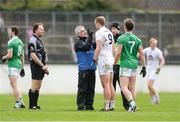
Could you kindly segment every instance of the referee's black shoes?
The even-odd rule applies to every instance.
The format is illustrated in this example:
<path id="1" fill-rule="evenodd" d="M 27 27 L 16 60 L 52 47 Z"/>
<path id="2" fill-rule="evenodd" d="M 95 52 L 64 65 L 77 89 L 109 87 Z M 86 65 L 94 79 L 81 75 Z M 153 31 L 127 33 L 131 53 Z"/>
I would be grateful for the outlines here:
<path id="1" fill-rule="evenodd" d="M 40 110 L 42 108 L 39 106 L 32 106 L 34 107 L 30 107 L 29 109 L 34 110 Z"/>

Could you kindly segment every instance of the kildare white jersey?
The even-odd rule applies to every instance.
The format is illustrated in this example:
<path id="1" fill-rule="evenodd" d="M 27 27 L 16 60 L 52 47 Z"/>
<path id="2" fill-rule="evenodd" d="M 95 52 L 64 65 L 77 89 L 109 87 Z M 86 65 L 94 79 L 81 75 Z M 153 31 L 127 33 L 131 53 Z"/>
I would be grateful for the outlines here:
<path id="1" fill-rule="evenodd" d="M 114 41 L 113 35 L 110 30 L 109 30 L 104 26 L 102 27 L 95 33 L 95 37 L 96 41 L 102 41 L 103 45 L 100 52 L 99 57 L 108 57 L 113 58 L 112 45 Z"/>
<path id="2" fill-rule="evenodd" d="M 144 54 L 146 58 L 147 64 L 147 69 L 151 69 L 149 70 L 154 69 L 158 68 L 158 67 L 160 63 L 160 58 L 162 58 L 163 57 L 162 52 L 159 48 L 155 47 L 157 48 L 153 49 L 149 47 L 144 49 Z"/>

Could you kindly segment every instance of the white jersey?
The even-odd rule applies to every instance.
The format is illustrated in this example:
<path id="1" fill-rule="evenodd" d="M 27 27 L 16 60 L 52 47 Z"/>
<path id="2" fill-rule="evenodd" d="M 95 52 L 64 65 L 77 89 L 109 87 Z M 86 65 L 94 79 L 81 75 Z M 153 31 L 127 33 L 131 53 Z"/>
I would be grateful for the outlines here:
<path id="1" fill-rule="evenodd" d="M 153 70 L 158 68 L 160 63 L 160 59 L 163 57 L 162 52 L 159 48 L 155 47 L 157 48 L 153 49 L 149 47 L 144 49 L 144 54 L 146 58 L 147 64 L 147 69 L 149 70 Z"/>
<path id="2" fill-rule="evenodd" d="M 112 44 L 114 40 L 112 32 L 109 30 L 104 26 L 102 27 L 95 33 L 95 37 L 96 41 L 102 41 L 103 43 L 103 45 L 100 51 L 99 57 L 103 57 L 106 58 L 108 57 L 113 58 L 112 45 Z"/>

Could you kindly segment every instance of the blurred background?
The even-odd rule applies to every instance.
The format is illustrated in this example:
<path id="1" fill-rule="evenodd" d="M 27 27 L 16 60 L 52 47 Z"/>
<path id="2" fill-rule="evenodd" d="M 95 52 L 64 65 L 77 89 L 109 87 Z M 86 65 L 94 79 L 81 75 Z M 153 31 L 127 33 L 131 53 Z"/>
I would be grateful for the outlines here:
<path id="1" fill-rule="evenodd" d="M 43 38 L 48 55 L 48 60 L 50 72 L 50 76 L 45 77 L 45 81 L 41 93 L 76 93 L 77 89 L 77 75 L 78 73 L 76 65 L 69 65 L 76 63 L 76 57 L 73 49 L 74 43 L 76 40 L 74 33 L 74 28 L 78 25 L 82 25 L 95 32 L 94 21 L 95 17 L 99 15 L 105 16 L 107 20 L 107 26 L 108 28 L 112 22 L 119 22 L 123 29 L 123 20 L 127 18 L 133 18 L 136 22 L 134 33 L 138 35 L 138 37 L 142 39 L 144 48 L 148 46 L 149 38 L 154 37 L 159 40 L 158 46 L 163 52 L 167 64 L 173 64 L 171 65 L 166 65 L 162 70 L 156 86 L 159 91 L 166 92 L 176 92 L 180 91 L 180 77 L 176 77 L 180 74 L 180 69 L 178 64 L 180 64 L 180 0 L 0 0 L 0 57 L 6 53 L 7 49 L 8 34 L 7 33 L 8 27 L 16 25 L 20 30 L 20 37 L 26 46 L 25 54 L 27 66 L 25 66 L 26 74 L 25 78 L 20 79 L 22 86 L 22 91 L 26 93 L 30 85 L 30 72 L 27 59 L 27 44 L 29 39 L 32 35 L 32 27 L 34 23 L 41 22 L 44 24 L 46 33 Z M 7 76 L 7 70 L 5 65 L 0 65 L 0 93 L 8 93 L 11 91 Z M 137 91 L 142 92 L 147 91 L 145 79 L 144 79 L 137 75 Z M 102 92 L 101 85 L 97 73 L 96 92 Z"/>
<path id="2" fill-rule="evenodd" d="M 64 64 L 75 63 L 75 58 L 73 50 L 73 45 L 76 40 L 74 37 L 74 28 L 78 25 L 83 25 L 89 28 L 95 32 L 94 22 L 94 18 L 99 15 L 104 15 L 107 20 L 107 28 L 113 22 L 119 22 L 123 29 L 123 20 L 128 17 L 132 18 L 136 21 L 136 26 L 134 32 L 136 34 L 143 40 L 143 46 L 147 48 L 150 37 L 156 37 L 159 41 L 158 47 L 163 51 L 166 60 L 166 64 L 179 64 L 180 62 L 180 0 L 0 0 L 0 55 L 5 54 L 7 47 L 8 36 L 7 33 L 7 27 L 17 25 L 20 29 L 20 37 L 27 47 L 28 38 L 32 35 L 32 27 L 34 23 L 39 22 L 45 23 L 44 24 L 46 32 L 44 39 L 48 54 L 48 63 L 53 64 Z"/>

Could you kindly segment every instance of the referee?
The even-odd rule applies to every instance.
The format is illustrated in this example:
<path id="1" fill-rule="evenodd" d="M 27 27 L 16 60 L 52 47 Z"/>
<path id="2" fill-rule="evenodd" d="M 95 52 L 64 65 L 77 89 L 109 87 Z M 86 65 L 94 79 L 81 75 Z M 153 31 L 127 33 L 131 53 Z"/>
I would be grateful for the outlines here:
<path id="1" fill-rule="evenodd" d="M 43 44 L 42 40 L 39 38 L 42 37 L 44 34 L 44 28 L 42 23 L 36 23 L 33 27 L 33 36 L 29 39 L 28 46 L 28 54 L 30 62 L 30 66 L 31 72 L 32 81 L 31 88 L 29 90 L 29 109 L 40 109 L 40 105 L 39 107 L 37 103 L 38 103 L 39 91 L 40 90 L 42 81 L 45 74 L 49 74 L 48 70 L 48 66 L 47 66 L 45 61 L 46 59 L 46 53 Z"/>

